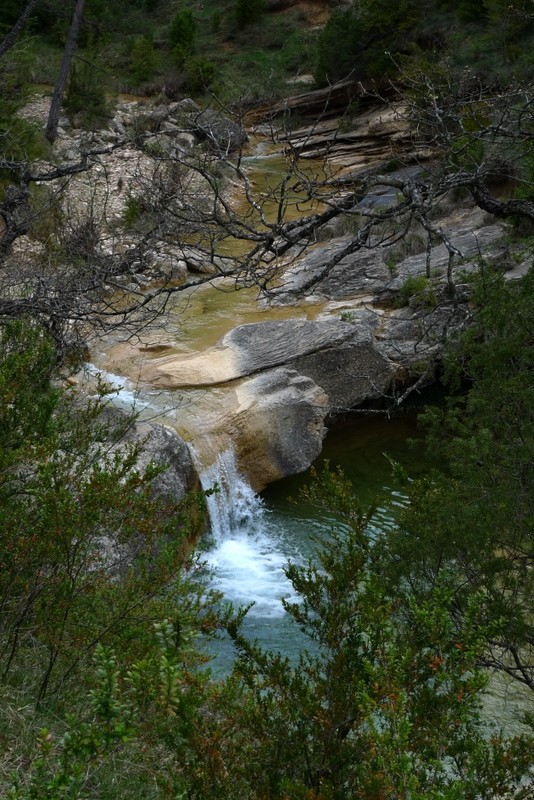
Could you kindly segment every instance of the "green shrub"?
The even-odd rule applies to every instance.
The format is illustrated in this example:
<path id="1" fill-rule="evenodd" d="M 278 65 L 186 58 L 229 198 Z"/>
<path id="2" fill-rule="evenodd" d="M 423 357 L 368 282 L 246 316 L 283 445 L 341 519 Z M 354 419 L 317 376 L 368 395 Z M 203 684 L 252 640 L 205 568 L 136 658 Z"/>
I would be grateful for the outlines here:
<path id="1" fill-rule="evenodd" d="M 196 524 L 185 507 L 190 501 L 175 502 L 156 499 L 150 485 L 161 470 L 152 464 L 143 470 L 136 465 L 141 448 L 125 444 L 114 452 L 111 445 L 120 441 L 132 419 L 105 415 L 105 399 L 89 402 L 83 409 L 78 396 L 53 384 L 58 364 L 53 340 L 38 326 L 19 321 L 0 329 L 0 545 L 2 614 L 0 618 L 0 672 L 6 685 L 24 675 L 28 703 L 62 687 L 72 678 L 98 641 L 105 641 L 112 631 L 116 651 L 128 652 L 134 642 L 141 643 L 145 634 L 144 614 L 159 614 L 186 577 L 181 575 L 186 557 L 184 543 Z M 99 394 L 106 395 L 110 387 L 101 386 Z M 179 534 L 180 517 L 185 525 Z"/>
<path id="2" fill-rule="evenodd" d="M 265 9 L 265 0 L 235 0 L 234 12 L 238 27 L 241 28 L 258 21 Z"/>
<path id="3" fill-rule="evenodd" d="M 400 260 L 399 255 L 392 249 L 386 251 L 384 255 L 384 262 L 390 273 L 393 278 L 396 273 L 397 266 Z"/>
<path id="4" fill-rule="evenodd" d="M 465 135 L 457 138 L 452 144 L 448 156 L 452 170 L 459 171 L 465 170 L 470 171 L 475 171 L 484 159 L 485 153 L 484 143 L 470 135 Z"/>
<path id="5" fill-rule="evenodd" d="M 217 34 L 220 32 L 222 24 L 222 15 L 220 11 L 214 11 L 211 16 L 210 21 L 210 27 L 212 33 Z"/>
<path id="6" fill-rule="evenodd" d="M 395 70 L 392 58 L 405 51 L 413 32 L 420 10 L 416 0 L 402 0 L 394 5 L 387 0 L 361 0 L 357 7 L 352 5 L 344 9 L 334 11 L 319 37 L 318 44 L 317 64 L 315 74 L 317 82 L 321 85 L 351 76 L 357 79 L 380 77 Z"/>
<path id="7" fill-rule="evenodd" d="M 133 44 L 131 54 L 131 72 L 136 82 L 140 83 L 150 80 L 157 71 L 158 65 L 158 57 L 153 45 L 152 41 L 145 36 L 141 36 L 136 38 Z"/>
<path id="8" fill-rule="evenodd" d="M 110 116 L 106 97 L 102 71 L 91 61 L 83 61 L 72 63 L 68 84 L 63 103 L 64 108 L 70 117 L 78 116 L 82 127 L 93 128 Z"/>
<path id="9" fill-rule="evenodd" d="M 437 301 L 434 289 L 429 279 L 421 275 L 408 276 L 399 290 L 399 306 L 404 306 L 410 303 L 417 307 L 430 308 L 435 306 Z"/>
<path id="10" fill-rule="evenodd" d="M 188 56 L 195 52 L 196 44 L 196 25 L 191 9 L 185 9 L 177 11 L 171 23 L 169 31 L 169 40 L 172 46 L 173 55 L 177 65 L 182 67 Z"/>
<path id="11" fill-rule="evenodd" d="M 455 617 L 457 586 L 444 569 L 419 595 L 409 581 L 399 582 L 391 592 L 384 571 L 391 554 L 383 538 L 386 533 L 368 535 L 372 509 L 363 509 L 355 499 L 349 482 L 339 472 L 322 474 L 302 495 L 302 499 L 329 517 L 329 533 L 313 560 L 303 565 L 290 564 L 285 571 L 300 599 L 295 602 L 283 601 L 284 609 L 312 645 L 296 659 L 264 650 L 258 642 L 251 642 L 238 630 L 242 616 L 227 627 L 238 653 L 232 678 L 234 683 L 233 731 L 240 731 L 240 737 L 215 740 L 230 772 L 225 791 L 214 781 L 204 797 L 236 797 L 231 788 L 241 784 L 240 796 L 251 798 L 300 798 L 377 800 L 381 798 L 504 798 L 520 787 L 532 742 L 526 737 L 506 741 L 497 735 L 490 737 L 480 727 L 480 696 L 487 679 L 477 668 L 477 661 L 492 630 L 480 614 L 480 597 L 470 597 L 461 618 Z"/>
<path id="12" fill-rule="evenodd" d="M 354 67 L 356 55 L 361 43 L 361 37 L 360 20 L 353 8 L 347 8 L 333 13 L 319 38 L 318 45 L 318 57 L 315 75 L 318 83 L 322 84 L 328 81 L 332 82 L 351 73 Z"/>
<path id="13" fill-rule="evenodd" d="M 457 7 L 457 14 L 460 21 L 465 23 L 481 21 L 487 18 L 487 10 L 483 1 L 484 0 L 460 0 Z"/>
<path id="14" fill-rule="evenodd" d="M 49 151 L 49 146 L 39 126 L 17 116 L 11 116 L 7 115 L 0 117 L 0 154 L 7 159 L 22 161 L 45 158 Z M 3 111 L 8 111 L 5 106 Z"/>
<path id="15" fill-rule="evenodd" d="M 0 59 L 0 155 L 13 160 L 31 160 L 45 158 L 50 148 L 38 125 L 17 116 L 17 111 L 27 99 L 28 94 L 27 85 L 31 78 L 34 41 L 29 39 L 20 41 Z"/>
<path id="16" fill-rule="evenodd" d="M 135 197 L 134 195 L 128 194 L 125 204 L 122 216 L 122 220 L 126 228 L 130 229 L 135 227 L 137 222 L 140 220 L 144 210 L 144 205 L 141 198 Z"/>
<path id="17" fill-rule="evenodd" d="M 194 93 L 207 91 L 212 86 L 215 76 L 216 69 L 214 64 L 207 58 L 200 56 L 196 56 L 189 60 L 186 65 L 187 79 L 187 86 L 190 91 Z"/>

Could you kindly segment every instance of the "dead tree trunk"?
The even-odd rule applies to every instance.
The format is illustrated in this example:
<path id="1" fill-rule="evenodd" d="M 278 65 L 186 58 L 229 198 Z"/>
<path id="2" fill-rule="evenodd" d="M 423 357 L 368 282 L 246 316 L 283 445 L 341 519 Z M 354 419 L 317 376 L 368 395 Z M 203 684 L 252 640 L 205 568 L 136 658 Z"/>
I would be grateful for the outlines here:
<path id="1" fill-rule="evenodd" d="M 39 0 L 29 0 L 23 12 L 15 24 L 8 33 L 4 40 L 0 45 L 0 57 L 2 57 L 14 44 L 19 34 L 25 26 L 26 22 L 36 6 Z"/>
<path id="2" fill-rule="evenodd" d="M 85 0 L 76 0 L 76 2 L 63 56 L 53 94 L 48 118 L 45 130 L 45 136 L 51 143 L 56 139 L 61 103 L 68 77 L 72 56 L 76 47 L 77 37 L 83 13 Z"/>

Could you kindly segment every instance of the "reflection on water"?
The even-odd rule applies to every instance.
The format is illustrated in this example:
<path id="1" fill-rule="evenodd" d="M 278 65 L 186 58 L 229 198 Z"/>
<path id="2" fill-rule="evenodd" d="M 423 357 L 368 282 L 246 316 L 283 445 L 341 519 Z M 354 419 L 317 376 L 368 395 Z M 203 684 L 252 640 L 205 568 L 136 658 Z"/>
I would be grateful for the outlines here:
<path id="1" fill-rule="evenodd" d="M 175 347 L 169 352 L 184 353 L 196 353 L 214 345 L 228 332 L 239 325 L 276 320 L 284 320 L 292 318 L 312 318 L 318 314 L 322 308 L 322 304 L 296 304 L 291 307 L 265 307 L 259 300 L 257 287 L 245 288 L 236 290 L 234 281 L 219 279 L 203 286 L 193 287 L 184 291 L 177 297 L 166 328 L 167 333 L 176 337 Z"/>
<path id="2" fill-rule="evenodd" d="M 294 601 L 293 590 L 282 570 L 288 560 L 300 564 L 313 555 L 317 542 L 329 531 L 334 519 L 301 501 L 293 502 L 287 496 L 297 497 L 299 489 L 310 480 L 310 472 L 274 483 L 266 489 L 261 499 L 255 496 L 235 468 L 231 453 L 224 453 L 204 475 L 202 484 L 207 487 L 217 482 L 221 490 L 209 499 L 213 535 L 207 553 L 207 562 L 213 573 L 215 586 L 224 592 L 225 598 L 237 606 L 254 603 L 245 620 L 244 633 L 258 640 L 264 648 L 278 650 L 293 658 L 310 643 L 285 613 L 281 604 L 281 597 Z M 373 523 L 377 530 L 393 524 L 395 510 L 405 504 L 407 497 L 393 487 L 390 478 L 391 467 L 385 451 L 414 477 L 430 467 L 417 451 L 408 449 L 407 437 L 416 433 L 416 418 L 412 415 L 388 420 L 381 417 L 363 417 L 328 436 L 319 464 L 328 458 L 332 467 L 340 465 L 352 481 L 357 495 L 363 503 L 371 503 L 380 494 L 385 501 L 378 503 Z M 228 641 L 217 644 L 214 671 L 230 671 L 234 653 Z"/>
<path id="3" fill-rule="evenodd" d="M 321 159 L 301 159 L 288 157 L 281 146 L 262 136 L 252 135 L 237 164 L 223 168 L 229 181 L 224 195 L 234 215 L 231 234 L 224 235 L 213 245 L 217 254 L 223 256 L 244 256 L 256 246 L 256 231 L 266 230 L 273 225 L 286 223 L 324 210 L 326 204 L 316 197 L 320 186 L 326 185 L 333 174 L 332 169 Z M 327 190 L 325 195 L 330 196 L 332 191 Z"/>
<path id="4" fill-rule="evenodd" d="M 279 144 L 274 144 L 263 137 L 252 136 L 242 160 L 242 166 L 251 184 L 254 200 L 258 203 L 267 222 L 272 223 L 282 218 L 287 222 L 320 211 L 324 206 L 309 197 L 308 186 L 312 184 L 316 187 L 327 180 L 330 174 L 324 161 L 320 159 L 302 159 L 292 161 L 286 157 Z M 247 202 L 244 193 L 240 193 L 235 204 L 236 210 L 244 214 L 250 213 L 250 206 Z"/>
<path id="5" fill-rule="evenodd" d="M 309 472 L 271 484 L 259 499 L 236 471 L 232 453 L 225 453 L 205 476 L 206 485 L 220 484 L 221 492 L 210 498 L 210 512 L 214 522 L 211 542 L 207 554 L 207 562 L 213 573 L 216 587 L 236 606 L 254 603 L 245 620 L 243 631 L 249 638 L 258 640 L 265 649 L 274 650 L 295 659 L 303 648 L 311 649 L 313 645 L 284 612 L 280 598 L 297 599 L 282 569 L 288 560 L 299 563 L 313 556 L 317 541 L 326 535 L 335 520 L 326 513 L 318 513 L 318 508 L 288 500 L 288 496 L 297 497 L 299 489 L 311 480 Z M 379 496 L 384 499 L 377 504 L 373 525 L 377 531 L 394 524 L 396 511 L 406 505 L 407 497 L 392 485 L 390 458 L 399 463 L 412 478 L 425 474 L 431 466 L 420 446 L 409 446 L 408 439 L 418 435 L 416 414 L 406 414 L 392 419 L 376 416 L 355 418 L 329 434 L 319 464 L 328 458 L 331 467 L 341 466 L 353 484 L 355 492 L 362 503 L 372 503 Z M 521 723 L 525 710 L 533 703 L 529 691 L 499 675 L 492 675 L 484 699 L 484 717 L 487 723 L 510 734 L 527 732 Z M 230 641 L 217 642 L 214 652 L 214 674 L 230 672 L 234 656 Z"/>

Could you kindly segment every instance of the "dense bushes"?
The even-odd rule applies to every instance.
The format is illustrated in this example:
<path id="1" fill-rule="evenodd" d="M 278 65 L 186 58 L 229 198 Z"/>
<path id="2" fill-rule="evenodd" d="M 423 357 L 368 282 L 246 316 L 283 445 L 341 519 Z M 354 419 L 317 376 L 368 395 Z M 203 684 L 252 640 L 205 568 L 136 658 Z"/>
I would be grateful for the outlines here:
<path id="1" fill-rule="evenodd" d="M 104 122 L 109 113 L 109 109 L 106 98 L 104 77 L 102 71 L 94 61 L 85 60 L 73 63 L 70 70 L 69 78 L 62 106 L 70 117 L 77 117 L 78 125 L 89 128 L 98 126 Z"/>
<path id="2" fill-rule="evenodd" d="M 250 24 L 259 20 L 265 8 L 265 0 L 235 0 L 234 7 L 234 11 L 237 24 L 240 29 Z"/>
<path id="3" fill-rule="evenodd" d="M 447 468 L 414 485 L 411 504 L 404 514 L 401 527 L 392 537 L 392 547 L 400 572 L 410 571 L 410 582 L 421 587 L 430 586 L 445 565 L 455 577 L 457 614 L 473 595 L 480 593 L 485 617 L 493 623 L 492 645 L 482 658 L 488 663 L 499 666 L 534 690 L 532 663 L 534 636 L 531 613 L 533 587 L 531 550 L 534 488 L 534 406 L 531 369 L 533 359 L 534 293 L 534 270 L 519 283 L 507 286 L 486 267 L 477 287 L 477 323 L 458 341 L 451 344 L 446 366 L 449 383 L 454 392 L 446 409 L 434 408 L 427 412 L 428 438 L 435 457 Z M 459 391 L 467 381 L 469 392 Z"/>
<path id="4" fill-rule="evenodd" d="M 191 9 L 184 9 L 186 10 L 177 11 L 171 22 L 169 30 L 169 40 L 172 48 L 173 56 L 177 65 L 182 66 L 187 58 L 195 51 L 196 41 L 196 26 Z"/>
<path id="5" fill-rule="evenodd" d="M 64 691 L 79 672 L 97 642 L 111 638 L 119 652 L 128 651 L 134 642 L 137 654 L 142 654 L 146 623 L 156 619 L 179 594 L 186 574 L 182 571 L 187 559 L 181 542 L 190 535 L 193 521 L 184 517 L 187 504 L 164 503 L 152 497 L 151 484 L 158 471 L 150 468 L 143 474 L 135 469 L 140 448 L 132 446 L 113 447 L 130 423 L 120 416 L 107 423 L 102 401 L 88 402 L 82 409 L 77 395 L 50 383 L 56 367 L 56 351 L 46 334 L 37 327 L 20 321 L 9 324 L 0 334 L 0 548 L 2 568 L 0 572 L 0 673 L 3 681 L 17 683 L 24 671 L 28 698 L 41 700 L 50 692 Z"/>
<path id="6" fill-rule="evenodd" d="M 400 3 L 392 4 L 384 0 L 377 2 L 366 2 L 333 12 L 318 41 L 318 59 L 316 71 L 317 81 L 322 84 L 349 77 L 357 80 L 381 77 L 396 71 L 394 61 L 404 49 L 420 13 L 417 0 L 404 0 Z"/>
<path id="7" fill-rule="evenodd" d="M 471 66 L 489 81 L 512 72 L 524 77 L 531 75 L 533 68 L 531 35 L 534 28 L 534 14 L 526 6 L 524 0 L 507 3 L 502 0 L 463 0 L 459 2 L 444 2 L 436 0 L 429 4 L 416 0 L 405 0 L 401 3 L 393 4 L 383 1 L 365 0 L 334 12 L 319 37 L 316 76 L 319 83 L 332 82 L 350 76 L 356 80 L 377 79 L 395 75 L 400 64 L 408 65 L 413 55 L 424 53 L 430 60 L 445 56 L 460 64 Z"/>

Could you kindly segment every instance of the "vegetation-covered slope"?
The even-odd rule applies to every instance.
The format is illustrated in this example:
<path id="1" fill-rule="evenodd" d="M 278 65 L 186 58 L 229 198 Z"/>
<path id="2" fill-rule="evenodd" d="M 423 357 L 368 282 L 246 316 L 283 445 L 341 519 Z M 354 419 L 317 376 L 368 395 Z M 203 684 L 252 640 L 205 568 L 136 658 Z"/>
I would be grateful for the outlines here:
<path id="1" fill-rule="evenodd" d="M 137 447 L 112 449 L 124 426 L 106 425 L 99 400 L 84 406 L 64 381 L 82 356 L 71 340 L 77 322 L 97 325 L 117 263 L 97 249 L 92 225 L 81 226 L 66 247 L 65 217 L 55 216 L 42 182 L 64 193 L 69 173 L 89 171 L 99 160 L 61 161 L 36 128 L 13 114 L 33 85 L 54 83 L 75 3 L 40 0 L 33 9 L 28 28 L 2 59 L 0 203 L 0 794 L 13 800 L 181 798 L 360 800 L 529 798 L 529 738 L 488 737 L 479 713 L 487 666 L 496 667 L 532 690 L 533 328 L 532 272 L 511 285 L 502 282 L 502 263 L 483 263 L 471 297 L 472 329 L 451 341 L 443 357 L 452 397 L 444 410 L 430 412 L 429 438 L 445 467 L 411 488 L 412 503 L 395 529 L 372 539 L 366 530 L 372 511 L 360 508 L 343 476 L 322 475 L 306 496 L 341 521 L 310 565 L 287 567 L 300 602 L 285 607 L 311 641 L 297 665 L 246 640 L 239 630 L 243 612 L 218 607 L 202 580 L 192 580 L 188 551 L 201 508 L 199 497 L 180 504 L 156 499 L 151 489 L 157 469 L 140 470 Z M 435 218 L 436 202 L 468 191 L 484 208 L 509 220 L 515 243 L 510 256 L 526 262 L 531 247 L 533 186 L 531 74 L 534 15 L 528 0 L 340 3 L 324 28 L 309 30 L 310 6 L 330 9 L 335 3 L 86 1 L 64 106 L 92 127 L 106 114 L 107 90 L 155 91 L 164 102 L 190 92 L 249 103 L 292 91 L 286 79 L 308 70 L 321 82 L 348 76 L 380 82 L 396 77 L 441 159 L 419 178 L 370 175 L 398 192 L 389 207 L 362 218 L 371 237 L 379 223 L 394 242 L 401 241 L 404 220 L 426 222 L 429 245 L 443 234 Z M 230 224 L 215 202 L 213 217 L 193 203 L 183 213 L 185 162 L 171 161 L 176 181 L 151 197 L 158 216 L 149 232 L 168 236 L 168 216 L 189 227 L 200 218 L 213 236 Z M 203 669 L 202 637 L 225 629 L 236 645 L 236 666 L 229 678 L 217 680 Z M 256 247 L 270 255 L 277 235 L 279 252 L 321 229 L 315 216 L 304 230 L 284 221 L 259 233 L 247 217 L 239 223 Z M 40 226 L 50 243 L 37 274 L 22 268 L 22 245 L 37 246 L 25 235 Z M 196 172 L 215 188 L 231 160 L 204 153 Z M 322 222 L 358 208 L 360 186 L 328 205 Z M 1 6 L 0 23 L 7 32 L 27 3 L 8 1 Z M 347 246 L 369 246 L 362 227 Z M 454 307 L 458 297 L 452 280 L 447 301 Z M 268 284 L 269 273 L 247 273 Z M 168 202 L 179 195 L 178 211 Z"/>

